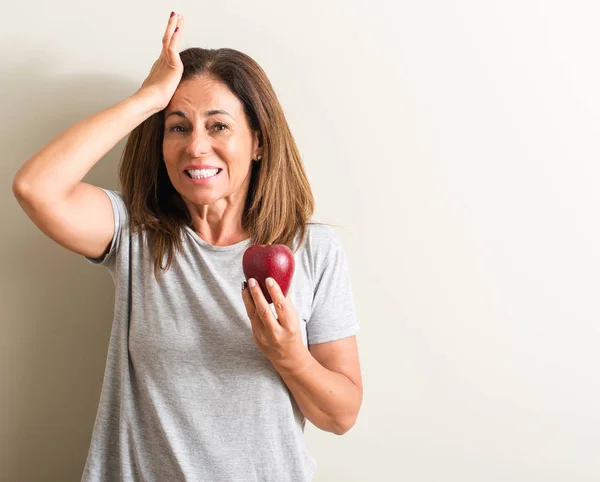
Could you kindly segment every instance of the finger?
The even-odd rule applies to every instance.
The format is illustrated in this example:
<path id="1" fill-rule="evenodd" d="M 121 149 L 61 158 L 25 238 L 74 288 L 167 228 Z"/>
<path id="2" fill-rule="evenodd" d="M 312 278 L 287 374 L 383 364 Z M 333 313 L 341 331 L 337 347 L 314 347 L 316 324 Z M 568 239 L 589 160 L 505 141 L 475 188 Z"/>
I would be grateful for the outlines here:
<path id="1" fill-rule="evenodd" d="M 248 315 L 251 319 L 256 316 L 256 308 L 251 294 L 250 293 L 246 282 L 246 288 L 242 287 L 242 296 L 245 307 Z"/>
<path id="2" fill-rule="evenodd" d="M 175 53 L 179 52 L 179 46 L 183 28 L 184 24 L 184 18 L 183 14 L 178 15 L 178 19 L 175 30 L 174 30 L 169 43 L 169 50 Z"/>
<path id="3" fill-rule="evenodd" d="M 172 12 L 167 25 L 162 41 L 163 47 L 168 47 L 173 34 L 177 26 L 179 16 L 174 12 Z"/>
<path id="4" fill-rule="evenodd" d="M 249 288 L 256 308 L 256 312 L 262 321 L 266 329 L 267 329 L 273 333 L 276 333 L 282 329 L 279 323 L 273 314 L 260 287 L 259 283 L 251 278 L 248 281 Z M 251 281 L 254 281 L 254 287 L 251 286 Z"/>
<path id="5" fill-rule="evenodd" d="M 289 328 L 291 320 L 290 317 L 290 313 L 292 308 L 288 299 L 284 295 L 278 283 L 272 278 L 267 278 L 265 282 L 277 314 L 278 323 L 285 328 Z"/>
<path id="6" fill-rule="evenodd" d="M 256 341 L 258 335 L 263 333 L 264 327 L 257 314 L 254 302 L 248 288 L 246 286 L 245 290 L 242 286 L 242 296 L 248 317 L 250 319 L 253 337 Z"/>

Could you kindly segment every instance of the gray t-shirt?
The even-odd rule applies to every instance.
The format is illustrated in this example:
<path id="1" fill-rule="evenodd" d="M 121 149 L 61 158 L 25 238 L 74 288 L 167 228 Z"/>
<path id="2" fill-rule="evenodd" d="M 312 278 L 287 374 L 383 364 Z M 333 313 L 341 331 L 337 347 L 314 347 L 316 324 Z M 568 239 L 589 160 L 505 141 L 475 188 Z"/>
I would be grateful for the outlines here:
<path id="1" fill-rule="evenodd" d="M 305 419 L 279 374 L 256 346 L 241 294 L 242 256 L 249 243 L 248 239 L 229 246 L 213 246 L 202 239 L 190 228 L 186 228 L 183 239 L 183 250 L 177 253 L 169 270 L 162 274 L 160 286 L 154 278 L 152 257 L 146 232 L 130 233 L 128 213 L 120 192 L 104 189 L 110 199 L 115 217 L 115 234 L 108 253 L 100 259 L 86 258 L 89 262 L 107 267 L 115 285 L 115 309 L 101 395 L 82 481 L 111 481 L 302 482 L 312 480 L 316 467 L 315 459 L 309 454 L 304 438 Z M 295 256 L 295 271 L 290 288 L 290 298 L 298 312 L 305 345 L 327 342 L 354 335 L 359 331 L 352 294 L 346 255 L 339 238 L 332 228 L 322 225 L 308 225 L 307 238 Z"/>

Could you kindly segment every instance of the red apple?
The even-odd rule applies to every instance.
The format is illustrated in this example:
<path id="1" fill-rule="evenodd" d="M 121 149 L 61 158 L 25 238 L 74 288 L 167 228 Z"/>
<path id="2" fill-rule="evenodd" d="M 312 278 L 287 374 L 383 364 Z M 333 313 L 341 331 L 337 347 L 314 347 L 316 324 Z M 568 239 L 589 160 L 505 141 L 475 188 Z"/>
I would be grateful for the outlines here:
<path id="1" fill-rule="evenodd" d="M 243 266 L 243 270 L 246 280 L 252 278 L 256 279 L 268 303 L 273 302 L 265 283 L 266 278 L 270 277 L 274 279 L 280 287 L 285 297 L 286 296 L 294 273 L 295 263 L 293 252 L 287 245 L 281 244 L 270 244 L 266 245 L 252 245 L 245 250 L 242 262 Z"/>

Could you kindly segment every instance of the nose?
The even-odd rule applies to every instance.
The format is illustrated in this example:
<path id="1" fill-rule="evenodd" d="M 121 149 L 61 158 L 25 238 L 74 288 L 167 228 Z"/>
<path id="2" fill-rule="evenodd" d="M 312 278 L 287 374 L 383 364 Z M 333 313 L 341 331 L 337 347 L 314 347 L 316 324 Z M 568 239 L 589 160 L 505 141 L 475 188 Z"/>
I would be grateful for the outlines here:
<path id="1" fill-rule="evenodd" d="M 203 129 L 194 129 L 188 137 L 188 141 L 186 145 L 186 153 L 191 157 L 200 157 L 210 152 L 212 148 L 211 145 L 211 139 L 207 132 Z"/>

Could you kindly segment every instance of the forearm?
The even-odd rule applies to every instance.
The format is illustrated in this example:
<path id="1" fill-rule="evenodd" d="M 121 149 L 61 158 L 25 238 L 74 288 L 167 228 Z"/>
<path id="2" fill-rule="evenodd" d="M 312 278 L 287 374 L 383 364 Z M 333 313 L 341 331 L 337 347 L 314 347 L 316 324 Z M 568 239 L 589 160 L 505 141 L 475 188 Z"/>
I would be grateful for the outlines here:
<path id="1" fill-rule="evenodd" d="M 274 365 L 289 389 L 304 416 L 320 429 L 340 435 L 344 433 L 352 427 L 356 421 L 362 400 L 362 394 L 358 387 L 345 375 L 324 368 L 311 354 L 307 348 L 295 363 L 293 368 L 284 368 Z"/>
<path id="2" fill-rule="evenodd" d="M 13 190 L 25 196 L 30 195 L 49 197 L 61 196 L 70 193 L 100 159 L 125 136 L 156 111 L 152 104 L 152 100 L 144 91 L 138 91 L 134 95 L 71 126 L 59 135 L 22 165 L 13 180 Z"/>

